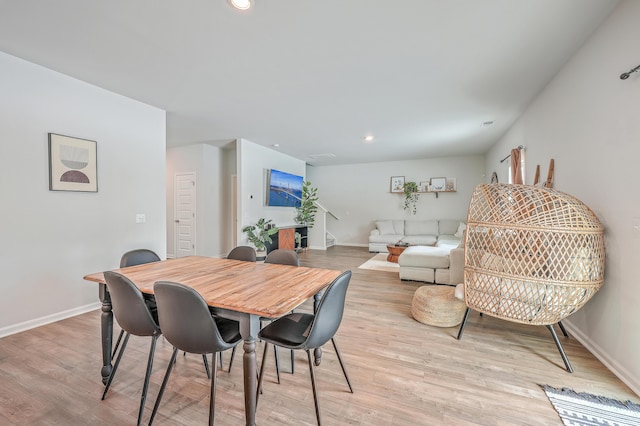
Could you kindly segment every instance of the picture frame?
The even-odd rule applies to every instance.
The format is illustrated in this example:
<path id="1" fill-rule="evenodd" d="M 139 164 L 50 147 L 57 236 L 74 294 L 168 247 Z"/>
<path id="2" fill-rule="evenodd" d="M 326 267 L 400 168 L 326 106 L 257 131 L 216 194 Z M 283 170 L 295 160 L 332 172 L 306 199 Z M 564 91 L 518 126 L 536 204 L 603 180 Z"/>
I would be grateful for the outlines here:
<path id="1" fill-rule="evenodd" d="M 390 180 L 390 192 L 395 193 L 404 193 L 405 176 L 392 176 Z"/>
<path id="2" fill-rule="evenodd" d="M 427 192 L 429 191 L 430 181 L 420 181 L 419 188 L 420 191 L 423 192 Z"/>
<path id="3" fill-rule="evenodd" d="M 52 133 L 48 133 L 49 170 L 49 191 L 58 191 L 98 192 L 97 180 L 97 142 L 95 141 Z"/>
<path id="4" fill-rule="evenodd" d="M 445 191 L 446 189 L 446 178 L 444 177 L 439 177 L 435 178 L 431 178 L 430 180 L 431 190 L 435 192 L 440 191 Z"/>
<path id="5" fill-rule="evenodd" d="M 446 178 L 446 191 L 457 191 L 457 184 L 455 176 L 450 178 Z"/>

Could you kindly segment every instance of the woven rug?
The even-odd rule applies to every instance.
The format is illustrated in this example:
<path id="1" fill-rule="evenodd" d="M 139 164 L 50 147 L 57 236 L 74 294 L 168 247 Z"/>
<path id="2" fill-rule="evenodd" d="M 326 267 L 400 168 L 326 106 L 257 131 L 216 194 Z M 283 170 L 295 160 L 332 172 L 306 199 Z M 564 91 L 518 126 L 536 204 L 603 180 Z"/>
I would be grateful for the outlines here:
<path id="1" fill-rule="evenodd" d="M 629 401 L 624 402 L 600 396 L 584 393 L 578 393 L 568 388 L 557 389 L 546 385 L 540 385 L 546 394 L 562 420 L 564 425 L 578 426 L 609 425 L 623 426 L 640 425 L 640 405 Z"/>
<path id="2" fill-rule="evenodd" d="M 364 263 L 359 266 L 359 269 L 363 269 L 383 271 L 392 272 L 399 272 L 399 266 L 397 263 L 387 262 L 387 253 L 379 253 Z"/>

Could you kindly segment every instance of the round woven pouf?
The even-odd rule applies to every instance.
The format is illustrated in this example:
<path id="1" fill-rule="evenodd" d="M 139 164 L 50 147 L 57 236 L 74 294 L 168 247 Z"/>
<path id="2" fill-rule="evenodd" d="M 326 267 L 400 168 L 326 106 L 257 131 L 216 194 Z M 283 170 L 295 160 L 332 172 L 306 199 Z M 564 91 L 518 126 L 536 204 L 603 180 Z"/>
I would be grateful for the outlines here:
<path id="1" fill-rule="evenodd" d="M 466 304 L 455 297 L 455 288 L 444 285 L 429 285 L 418 288 L 414 294 L 411 310 L 412 316 L 419 322 L 430 325 L 440 327 L 451 327 L 459 325 L 462 321 L 466 308 Z"/>

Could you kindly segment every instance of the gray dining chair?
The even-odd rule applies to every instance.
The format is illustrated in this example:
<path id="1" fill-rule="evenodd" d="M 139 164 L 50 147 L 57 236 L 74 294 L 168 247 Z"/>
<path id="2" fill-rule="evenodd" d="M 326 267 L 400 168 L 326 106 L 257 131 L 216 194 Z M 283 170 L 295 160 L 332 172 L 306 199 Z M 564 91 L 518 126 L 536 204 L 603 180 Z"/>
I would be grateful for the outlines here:
<path id="1" fill-rule="evenodd" d="M 276 249 L 267 254 L 264 263 L 278 264 L 296 266 L 300 266 L 300 262 L 298 254 L 294 250 Z"/>
<path id="2" fill-rule="evenodd" d="M 319 304 L 315 314 L 299 313 L 292 313 L 275 320 L 266 326 L 259 332 L 258 337 L 265 342 L 265 346 L 259 375 L 256 398 L 256 402 L 262 389 L 267 349 L 269 344 L 293 350 L 306 350 L 308 360 L 318 426 L 321 421 L 314 366 L 312 358 L 312 350 L 320 347 L 331 340 L 347 383 L 352 394 L 353 390 L 346 369 L 334 337 L 340 325 L 343 315 L 347 289 L 351 278 L 351 271 L 346 271 L 334 280 L 325 291 Z"/>
<path id="3" fill-rule="evenodd" d="M 135 249 L 125 253 L 121 256 L 120 267 L 121 268 L 154 262 L 162 260 L 154 251 L 147 249 Z M 121 330 L 118 337 L 112 352 L 112 357 L 115 356 L 124 334 L 124 330 Z M 145 301 L 150 308 L 151 309 L 155 309 L 155 302 L 152 297 L 143 294 Z"/>
<path id="4" fill-rule="evenodd" d="M 256 262 L 256 252 L 254 248 L 249 246 L 237 246 L 231 250 L 227 256 L 227 259 L 239 260 L 243 261 Z"/>
<path id="5" fill-rule="evenodd" d="M 182 284 L 170 282 L 158 282 L 153 285 L 158 307 L 159 320 L 165 337 L 174 347 L 171 359 L 168 366 L 148 424 L 151 425 L 156 415 L 174 364 L 178 350 L 204 355 L 212 353 L 212 365 L 216 365 L 217 354 L 233 347 L 239 343 L 241 339 L 238 321 L 219 321 L 212 316 L 207 304 L 200 294 L 193 289 Z M 210 396 L 209 425 L 213 425 L 215 412 L 215 393 L 217 377 L 217 368 L 212 373 Z"/>
<path id="6" fill-rule="evenodd" d="M 104 401 L 110 388 L 127 345 L 130 335 L 141 336 L 148 336 L 152 337 L 138 415 L 137 424 L 140 426 L 145 403 L 157 340 L 161 333 L 156 314 L 158 312 L 150 310 L 137 286 L 124 276 L 112 271 L 106 271 L 104 275 L 111 298 L 113 312 L 117 322 L 126 333 L 111 373 L 108 378 L 102 397 Z"/>
<path id="7" fill-rule="evenodd" d="M 276 249 L 267 254 L 264 263 L 294 266 L 300 266 L 300 262 L 298 254 L 294 250 Z M 280 383 L 280 376 L 279 359 L 277 347 L 274 345 L 274 355 L 276 364 L 277 382 Z M 290 350 L 290 358 L 291 374 L 294 374 L 294 351 Z M 264 321 L 270 321 L 273 319 L 267 318 L 261 318 L 261 323 Z"/>

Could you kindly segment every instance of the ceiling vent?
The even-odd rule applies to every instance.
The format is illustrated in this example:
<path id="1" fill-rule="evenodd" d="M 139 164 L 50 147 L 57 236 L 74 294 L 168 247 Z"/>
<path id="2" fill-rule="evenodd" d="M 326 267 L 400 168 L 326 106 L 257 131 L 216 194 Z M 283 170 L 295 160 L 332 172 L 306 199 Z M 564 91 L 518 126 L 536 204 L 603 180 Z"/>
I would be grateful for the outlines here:
<path id="1" fill-rule="evenodd" d="M 331 153 L 322 153 L 318 154 L 312 154 L 308 156 L 308 158 L 313 159 L 322 159 L 335 158 L 336 156 L 335 154 Z"/>

